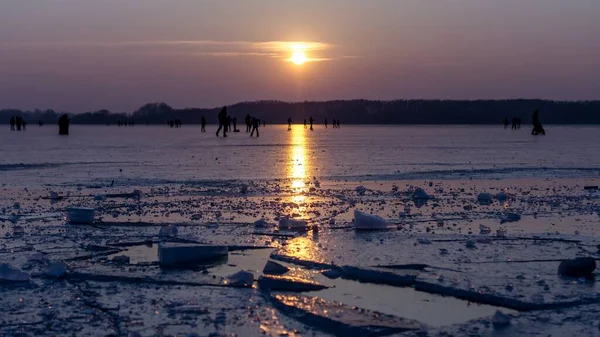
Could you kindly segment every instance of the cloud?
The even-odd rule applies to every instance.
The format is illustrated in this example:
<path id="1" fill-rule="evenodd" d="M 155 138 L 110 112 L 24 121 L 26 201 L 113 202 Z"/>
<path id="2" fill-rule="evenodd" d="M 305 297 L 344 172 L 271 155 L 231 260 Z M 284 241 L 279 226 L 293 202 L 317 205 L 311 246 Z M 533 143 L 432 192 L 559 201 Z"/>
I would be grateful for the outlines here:
<path id="1" fill-rule="evenodd" d="M 315 54 L 322 54 L 334 48 L 332 44 L 314 41 L 225 41 L 203 40 L 143 40 L 141 41 L 69 41 L 43 42 L 22 42 L 10 44 L 0 44 L 0 48 L 5 49 L 23 48 L 42 49 L 79 49 L 102 48 L 144 52 L 170 53 L 182 55 L 220 57 L 260 57 L 285 58 L 295 51 L 300 50 L 310 54 L 314 53 L 313 57 L 309 57 L 309 61 L 325 61 L 332 60 L 331 57 Z"/>

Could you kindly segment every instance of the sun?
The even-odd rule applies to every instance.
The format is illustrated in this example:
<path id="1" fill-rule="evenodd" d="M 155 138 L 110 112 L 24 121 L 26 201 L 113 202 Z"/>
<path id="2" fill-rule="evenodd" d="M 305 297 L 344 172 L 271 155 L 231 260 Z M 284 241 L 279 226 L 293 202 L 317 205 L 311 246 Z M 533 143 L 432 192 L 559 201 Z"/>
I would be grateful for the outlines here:
<path id="1" fill-rule="evenodd" d="M 294 52 L 291 58 L 291 60 L 294 64 L 299 65 L 300 65 L 304 64 L 307 60 L 307 56 L 306 55 L 303 51 L 299 50 L 298 50 Z"/>

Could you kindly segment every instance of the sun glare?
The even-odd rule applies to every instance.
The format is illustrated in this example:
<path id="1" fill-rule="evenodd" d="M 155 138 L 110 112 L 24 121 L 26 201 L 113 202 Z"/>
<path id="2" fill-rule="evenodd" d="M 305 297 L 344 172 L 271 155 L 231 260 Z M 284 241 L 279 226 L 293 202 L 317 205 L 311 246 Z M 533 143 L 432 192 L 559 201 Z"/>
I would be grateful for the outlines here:
<path id="1" fill-rule="evenodd" d="M 304 64 L 307 60 L 307 56 L 306 55 L 303 51 L 299 50 L 298 50 L 294 52 L 291 58 L 291 60 L 294 64 L 299 65 L 300 65 Z"/>

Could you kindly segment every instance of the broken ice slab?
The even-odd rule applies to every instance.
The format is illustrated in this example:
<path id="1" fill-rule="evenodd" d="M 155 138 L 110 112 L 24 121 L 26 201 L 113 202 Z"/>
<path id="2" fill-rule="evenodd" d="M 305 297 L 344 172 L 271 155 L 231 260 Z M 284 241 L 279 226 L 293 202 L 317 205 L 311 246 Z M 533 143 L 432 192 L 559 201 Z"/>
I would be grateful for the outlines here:
<path id="1" fill-rule="evenodd" d="M 357 230 L 379 230 L 388 228 L 388 222 L 384 219 L 376 215 L 368 214 L 361 211 L 354 209 L 354 228 Z"/>
<path id="2" fill-rule="evenodd" d="M 7 282 L 28 282 L 30 279 L 30 275 L 7 264 L 0 264 L 0 283 Z"/>
<path id="3" fill-rule="evenodd" d="M 159 231 L 159 237 L 173 237 L 177 236 L 178 232 L 178 227 L 173 225 L 170 225 L 166 226 L 162 226 L 160 230 Z"/>
<path id="4" fill-rule="evenodd" d="M 290 270 L 287 267 L 273 261 L 269 260 L 266 264 L 263 270 L 264 275 L 265 274 L 272 275 L 281 275 L 286 273 Z"/>
<path id="5" fill-rule="evenodd" d="M 67 216 L 66 218 L 67 222 L 77 224 L 90 224 L 94 222 L 95 209 L 91 208 L 80 208 L 72 207 L 67 209 Z"/>
<path id="6" fill-rule="evenodd" d="M 240 271 L 238 272 L 233 274 L 227 277 L 225 281 L 225 284 L 230 285 L 234 287 L 252 287 L 252 285 L 254 281 L 254 275 L 251 273 L 247 271 Z"/>
<path id="7" fill-rule="evenodd" d="M 279 227 L 282 228 L 298 230 L 304 230 L 308 229 L 308 225 L 307 221 L 303 220 L 294 219 L 287 217 L 283 217 L 279 222 Z"/>
<path id="8" fill-rule="evenodd" d="M 322 290 L 328 288 L 325 286 L 320 284 L 313 281 L 298 278 L 283 276 L 261 276 L 258 281 L 259 287 L 264 290 L 285 291 L 289 291 L 302 292 Z"/>
<path id="9" fill-rule="evenodd" d="M 228 256 L 228 246 L 176 243 L 164 243 L 159 245 L 158 252 L 160 266 L 166 267 L 187 265 L 197 263 L 209 261 Z"/>
<path id="10" fill-rule="evenodd" d="M 425 328 L 419 322 L 364 309 L 353 307 L 334 301 L 329 301 L 316 297 L 293 295 L 277 294 L 270 296 L 274 306 L 284 314 L 296 319 L 303 323 L 323 330 L 338 336 L 382 336 L 409 331 L 421 330 Z"/>
<path id="11" fill-rule="evenodd" d="M 502 223 L 509 222 L 516 222 L 521 220 L 521 215 L 516 213 L 506 213 L 501 216 L 501 221 Z"/>

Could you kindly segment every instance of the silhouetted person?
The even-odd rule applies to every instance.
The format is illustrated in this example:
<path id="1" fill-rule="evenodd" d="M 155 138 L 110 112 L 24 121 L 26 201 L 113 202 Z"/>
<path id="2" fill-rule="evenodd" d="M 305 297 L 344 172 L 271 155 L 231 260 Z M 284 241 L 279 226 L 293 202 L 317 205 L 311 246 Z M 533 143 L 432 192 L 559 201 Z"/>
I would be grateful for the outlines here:
<path id="1" fill-rule="evenodd" d="M 206 128 L 205 130 L 206 124 L 206 120 L 204 116 L 202 116 L 201 119 L 201 132 L 206 132 Z"/>
<path id="2" fill-rule="evenodd" d="M 22 118 L 20 116 L 16 116 L 15 119 L 16 129 L 17 131 L 21 131 L 22 123 Z"/>
<path id="3" fill-rule="evenodd" d="M 237 117 L 234 117 L 232 121 L 233 122 L 233 126 L 234 132 L 239 132 L 239 130 L 237 128 Z"/>
<path id="4" fill-rule="evenodd" d="M 26 128 L 27 124 L 25 120 L 23 118 L 21 122 L 23 131 L 26 131 Z"/>
<path id="5" fill-rule="evenodd" d="M 545 135 L 545 131 L 539 119 L 539 113 L 537 109 L 533 112 L 532 119 L 532 125 L 533 123 L 532 135 Z"/>
<path id="6" fill-rule="evenodd" d="M 13 115 L 10 119 L 10 130 L 13 131 L 15 130 L 15 127 L 16 121 L 14 116 Z"/>
<path id="7" fill-rule="evenodd" d="M 228 132 L 232 132 L 232 117 L 228 115 L 227 118 L 227 130 Z"/>
<path id="8" fill-rule="evenodd" d="M 340 119 L 336 120 L 336 128 L 338 128 L 339 130 L 340 126 L 340 120 L 338 120 Z"/>
<path id="9" fill-rule="evenodd" d="M 328 126 L 328 121 L 329 120 L 325 119 L 324 124 L 327 130 Z"/>
<path id="10" fill-rule="evenodd" d="M 304 128 L 307 129 L 307 121 L 308 120 L 304 119 Z"/>
<path id="11" fill-rule="evenodd" d="M 219 135 L 219 133 L 222 128 L 223 130 L 223 138 L 227 137 L 226 133 L 227 131 L 227 124 L 228 120 L 227 109 L 226 107 L 223 107 L 221 111 L 218 114 L 219 126 L 216 132 L 217 138 Z"/>
<path id="12" fill-rule="evenodd" d="M 263 119 L 262 121 L 262 126 L 265 127 L 266 125 L 265 121 Z"/>
<path id="13" fill-rule="evenodd" d="M 288 131 L 291 131 L 292 130 L 292 126 L 290 125 L 292 125 L 292 121 L 291 116 L 290 119 L 289 117 L 287 121 L 288 123 Z"/>
<path id="14" fill-rule="evenodd" d="M 260 123 L 260 120 L 256 118 L 252 118 L 251 123 L 252 121 L 252 125 L 251 138 L 256 130 L 257 137 L 258 139 L 259 135 L 259 132 L 258 128 Z"/>
<path id="15" fill-rule="evenodd" d="M 245 116 L 246 132 L 250 132 L 251 130 L 252 123 L 251 118 L 252 118 L 248 113 L 246 117 Z"/>
<path id="16" fill-rule="evenodd" d="M 520 118 L 515 119 L 517 120 L 517 127 L 515 128 L 520 129 L 521 127 L 521 118 Z"/>
<path id="17" fill-rule="evenodd" d="M 69 133 L 69 125 L 70 121 L 67 115 L 65 114 L 64 114 L 59 118 L 58 122 L 59 130 L 59 135 L 68 135 Z"/>
<path id="18" fill-rule="evenodd" d="M 44 123 L 40 120 L 38 122 L 39 127 L 42 127 Z"/>
<path id="19" fill-rule="evenodd" d="M 503 125 L 504 123 L 504 129 L 506 129 L 508 127 L 509 123 L 508 118 L 505 117 L 504 120 Z M 513 126 L 514 124 L 514 118 L 513 120 Z"/>
<path id="20" fill-rule="evenodd" d="M 312 132 L 313 128 L 313 124 L 314 120 L 312 116 L 309 118 L 310 125 L 310 129 Z"/>

